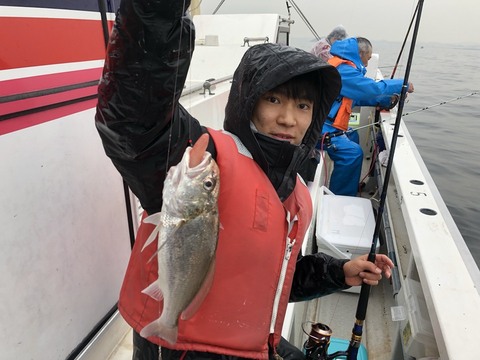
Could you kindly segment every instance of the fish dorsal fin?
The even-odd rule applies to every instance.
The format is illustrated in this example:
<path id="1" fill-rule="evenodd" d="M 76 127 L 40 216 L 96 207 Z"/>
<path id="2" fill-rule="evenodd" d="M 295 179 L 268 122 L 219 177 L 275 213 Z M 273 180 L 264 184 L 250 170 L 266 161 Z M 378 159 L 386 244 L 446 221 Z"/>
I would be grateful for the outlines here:
<path id="1" fill-rule="evenodd" d="M 198 292 L 195 296 L 192 301 L 186 309 L 182 312 L 181 317 L 182 320 L 187 320 L 191 318 L 196 312 L 200 307 L 208 293 L 210 289 L 213 282 L 214 273 L 215 265 L 215 259 L 212 259 L 210 266 L 203 283 Z"/>
<path id="2" fill-rule="evenodd" d="M 195 143 L 190 152 L 189 164 L 189 168 L 193 168 L 199 165 L 201 162 L 208 145 L 209 139 L 209 135 L 207 133 L 200 135 L 200 137 Z"/>

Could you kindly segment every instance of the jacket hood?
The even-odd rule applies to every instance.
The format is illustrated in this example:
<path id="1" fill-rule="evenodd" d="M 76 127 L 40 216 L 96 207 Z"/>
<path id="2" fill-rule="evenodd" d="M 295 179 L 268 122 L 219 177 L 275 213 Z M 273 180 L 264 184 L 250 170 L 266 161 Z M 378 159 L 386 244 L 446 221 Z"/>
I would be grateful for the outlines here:
<path id="1" fill-rule="evenodd" d="M 277 44 L 263 44 L 253 46 L 245 53 L 234 75 L 225 113 L 224 129 L 238 136 L 249 151 L 271 180 L 278 179 L 272 182 L 281 198 L 285 198 L 294 187 L 296 175 L 301 165 L 309 156 L 320 136 L 322 127 L 327 114 L 334 100 L 338 96 L 341 85 L 340 77 L 336 68 L 319 59 L 315 56 L 303 50 Z M 301 145 L 282 144 L 281 149 L 282 153 L 289 152 L 284 158 L 289 159 L 290 164 L 283 166 L 282 172 L 288 171 L 282 177 L 288 177 L 280 185 L 278 181 L 279 173 L 275 174 L 274 164 L 269 161 L 259 142 L 263 141 L 261 136 L 255 135 L 250 126 L 255 105 L 260 96 L 292 78 L 309 72 L 317 79 L 320 96 L 314 105 L 313 117 L 312 122 L 304 137 Z M 280 142 L 274 138 L 267 141 Z"/>
<path id="2" fill-rule="evenodd" d="M 363 70 L 365 68 L 363 64 L 359 54 L 358 43 L 356 38 L 347 38 L 349 39 L 340 40 L 336 41 L 332 46 L 330 52 L 332 55 L 337 56 L 346 60 L 352 61 L 358 68 Z"/>

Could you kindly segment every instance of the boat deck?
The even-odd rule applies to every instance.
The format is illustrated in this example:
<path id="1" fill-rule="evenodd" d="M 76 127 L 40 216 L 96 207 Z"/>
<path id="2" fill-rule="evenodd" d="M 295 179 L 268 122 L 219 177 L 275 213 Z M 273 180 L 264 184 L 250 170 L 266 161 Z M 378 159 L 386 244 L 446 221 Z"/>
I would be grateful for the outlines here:
<path id="1" fill-rule="evenodd" d="M 371 287 L 367 313 L 363 328 L 362 343 L 366 348 L 368 353 L 368 360 L 382 360 L 403 359 L 399 333 L 399 324 L 394 323 L 392 319 L 392 307 L 397 306 L 391 279 L 383 278 L 378 286 Z M 297 323 L 301 322 L 300 329 L 306 329 L 301 332 L 290 333 L 289 341 L 301 348 L 307 338 L 305 332 L 310 330 L 309 323 L 318 322 L 328 325 L 332 331 L 332 338 L 341 339 L 349 341 L 352 335 L 359 295 L 357 292 L 344 291 L 336 293 L 305 303 L 302 310 L 295 309 L 295 315 L 296 328 L 300 328 Z M 378 203 L 379 195 L 376 191 L 376 182 L 374 177 L 365 177 L 366 185 L 359 196 L 370 199 L 376 214 Z M 395 196 L 390 195 L 386 198 L 390 201 L 386 206 L 386 210 L 391 216 L 397 219 L 400 206 Z M 401 243 L 408 243 L 406 228 L 397 223 L 392 231 L 395 236 L 395 241 Z M 402 254 L 397 254 L 399 263 L 407 261 L 408 250 L 406 246 L 402 246 Z M 381 245 L 378 252 L 386 254 L 388 251 L 384 240 L 381 236 Z M 368 155 L 364 159 L 363 169 L 369 169 L 370 165 L 370 159 Z M 327 167 L 331 169 L 332 165 L 327 156 Z M 394 184 L 390 184 L 389 191 L 394 191 Z M 309 243 L 308 248 L 313 247 Z"/>
<path id="2" fill-rule="evenodd" d="M 369 351 L 369 360 L 392 360 L 391 354 L 392 350 L 390 346 L 394 341 L 396 334 L 392 332 L 392 323 L 390 311 L 390 306 L 393 306 L 393 297 L 391 294 L 391 286 L 388 280 L 382 280 L 382 285 L 372 288 L 371 293 L 371 298 L 369 302 L 369 312 L 365 323 L 364 332 L 363 343 Z M 355 317 L 355 312 L 358 300 L 358 294 L 346 292 L 342 292 L 329 295 L 312 302 L 312 306 L 308 310 L 312 315 L 310 318 L 318 322 L 322 322 L 329 325 L 333 332 L 332 337 L 349 340 Z M 131 360 L 133 352 L 132 332 L 131 328 L 126 334 L 107 360 Z M 389 341 L 384 341 L 387 334 L 390 338 Z M 307 338 L 303 334 L 302 343 Z M 305 324 L 306 330 L 309 324 Z"/>
<path id="3" fill-rule="evenodd" d="M 124 337 L 108 358 L 107 360 L 130 360 L 132 359 L 133 351 L 132 330 L 130 329 L 125 335 Z"/>

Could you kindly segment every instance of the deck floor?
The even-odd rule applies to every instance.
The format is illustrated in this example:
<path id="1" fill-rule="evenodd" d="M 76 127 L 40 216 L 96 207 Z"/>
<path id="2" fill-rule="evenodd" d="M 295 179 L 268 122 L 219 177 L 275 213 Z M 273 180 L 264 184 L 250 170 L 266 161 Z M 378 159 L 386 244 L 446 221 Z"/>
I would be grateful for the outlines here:
<path id="1" fill-rule="evenodd" d="M 130 360 L 132 359 L 133 351 L 132 330 L 129 330 L 123 339 L 112 353 L 108 359 L 106 360 Z"/>

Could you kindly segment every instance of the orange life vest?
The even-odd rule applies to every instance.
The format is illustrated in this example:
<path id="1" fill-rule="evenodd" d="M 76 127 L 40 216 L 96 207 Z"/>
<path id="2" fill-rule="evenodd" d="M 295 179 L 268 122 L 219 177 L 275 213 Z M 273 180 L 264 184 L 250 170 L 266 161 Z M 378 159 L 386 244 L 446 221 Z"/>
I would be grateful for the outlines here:
<path id="1" fill-rule="evenodd" d="M 193 317 L 187 320 L 180 319 L 177 344 L 173 345 L 154 337 L 148 339 L 154 343 L 174 349 L 204 351 L 249 358 L 268 359 L 269 341 L 276 346 L 279 342 L 297 259 L 305 233 L 313 216 L 311 198 L 307 188 L 299 178 L 292 194 L 282 203 L 270 181 L 264 172 L 250 156 L 240 153 L 232 135 L 209 129 L 217 150 L 217 160 L 220 170 L 219 212 L 221 227 L 217 246 L 215 272 L 212 286 L 204 301 Z M 157 261 L 149 261 L 156 247 L 150 247 L 141 252 L 144 243 L 154 225 L 141 223 L 120 295 L 119 310 L 128 323 L 138 332 L 149 323 L 158 318 L 163 304 L 140 292 L 158 277 Z"/>
<path id="2" fill-rule="evenodd" d="M 353 100 L 342 96 L 342 101 L 335 117 L 332 122 L 332 126 L 340 130 L 344 131 L 348 130 L 348 125 L 350 117 L 352 110 L 352 106 Z M 347 64 L 355 68 L 357 67 L 353 62 L 341 58 L 336 56 L 334 56 L 328 60 L 329 64 L 333 65 L 333 66 L 337 67 L 341 64 Z"/>

